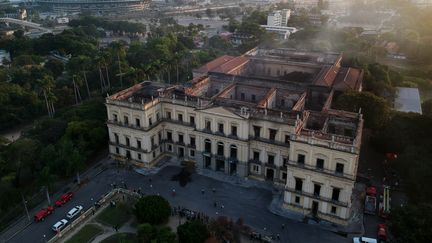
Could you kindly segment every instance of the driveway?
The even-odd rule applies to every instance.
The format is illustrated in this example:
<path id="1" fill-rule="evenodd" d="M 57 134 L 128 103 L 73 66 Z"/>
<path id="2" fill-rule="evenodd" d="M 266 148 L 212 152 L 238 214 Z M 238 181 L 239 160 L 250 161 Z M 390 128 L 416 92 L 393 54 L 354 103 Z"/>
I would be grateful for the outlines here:
<path id="1" fill-rule="evenodd" d="M 235 220 L 240 217 L 244 219 L 244 223 L 261 232 L 267 232 L 271 234 L 280 234 L 282 242 L 350 242 L 347 238 L 322 229 L 314 225 L 308 225 L 294 221 L 272 214 L 267 208 L 272 199 L 272 192 L 262 189 L 241 187 L 196 174 L 192 174 L 190 182 L 182 187 L 178 181 L 171 180 L 172 176 L 178 174 L 181 168 L 173 166 L 167 166 L 156 174 L 147 176 L 142 175 L 130 170 L 118 170 L 114 168 L 108 169 L 93 178 L 76 192 L 75 197 L 63 207 L 59 208 L 42 222 L 32 224 L 13 238 L 8 242 L 30 242 L 35 243 L 44 242 L 54 236 L 54 232 L 50 229 L 53 224 L 64 217 L 68 210 L 76 205 L 83 205 L 85 211 L 99 198 L 111 189 L 111 184 L 115 183 L 120 186 L 126 185 L 130 189 L 139 189 L 146 194 L 159 194 L 169 200 L 172 206 L 180 206 L 205 213 L 214 217 L 222 215 L 227 216 Z M 214 202 L 225 206 L 215 208 Z M 172 196 L 172 189 L 176 189 L 176 197 Z M 285 230 L 281 229 L 281 224 L 285 224 Z M 211 192 L 213 188 L 217 189 L 215 193 Z M 203 195 L 202 189 L 206 190 Z"/>

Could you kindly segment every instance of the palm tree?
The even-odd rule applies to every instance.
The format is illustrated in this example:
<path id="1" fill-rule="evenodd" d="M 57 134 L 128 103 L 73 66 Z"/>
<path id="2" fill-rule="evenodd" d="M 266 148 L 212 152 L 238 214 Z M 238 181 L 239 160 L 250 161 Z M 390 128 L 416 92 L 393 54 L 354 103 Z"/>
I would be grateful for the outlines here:
<path id="1" fill-rule="evenodd" d="M 37 85 L 41 93 L 43 94 L 45 101 L 48 113 L 48 116 L 52 118 L 54 116 L 55 112 L 54 106 L 54 102 L 56 99 L 55 95 L 53 94 L 52 90 L 54 87 L 54 81 L 52 76 L 48 75 L 44 75 L 42 79 L 38 79 L 37 81 Z"/>
<path id="2" fill-rule="evenodd" d="M 84 163 L 84 159 L 85 159 L 77 149 L 73 149 L 73 151 L 71 155 L 69 160 L 68 167 L 69 171 L 77 173 L 76 174 L 77 180 L 77 184 L 79 184 L 81 183 L 80 178 L 80 172 L 83 168 L 84 169 L 85 164 Z"/>
<path id="3" fill-rule="evenodd" d="M 54 177 L 51 173 L 50 170 L 49 166 L 45 166 L 40 173 L 39 176 L 38 180 L 39 184 L 45 188 L 48 204 L 51 205 L 51 201 L 49 191 L 55 178 Z"/>

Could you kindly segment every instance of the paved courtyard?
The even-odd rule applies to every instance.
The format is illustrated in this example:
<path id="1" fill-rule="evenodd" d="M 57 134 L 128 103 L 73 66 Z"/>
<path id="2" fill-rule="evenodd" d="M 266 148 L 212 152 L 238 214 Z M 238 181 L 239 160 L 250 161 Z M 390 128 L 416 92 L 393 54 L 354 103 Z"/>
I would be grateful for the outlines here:
<path id="1" fill-rule="evenodd" d="M 114 183 L 120 186 L 126 185 L 130 189 L 139 189 L 146 194 L 159 194 L 167 198 L 173 206 L 181 206 L 216 217 L 221 215 L 229 217 L 235 220 L 240 217 L 244 219 L 244 223 L 263 233 L 272 234 L 280 234 L 282 242 L 350 242 L 349 239 L 323 229 L 315 225 L 304 224 L 275 215 L 269 211 L 268 207 L 272 200 L 272 192 L 268 190 L 254 187 L 244 187 L 221 181 L 194 173 L 190 176 L 191 181 L 181 187 L 178 181 L 173 181 L 172 177 L 180 172 L 182 168 L 175 166 L 168 166 L 153 174 L 143 175 L 131 170 L 111 168 L 104 171 L 93 178 L 76 192 L 76 196 L 64 207 L 58 209 L 43 222 L 33 223 L 8 242 L 43 242 L 55 235 L 50 229 L 53 224 L 64 217 L 67 211 L 75 205 L 83 205 L 85 209 L 91 206 L 93 202 L 109 191 Z M 223 206 L 214 208 L 214 201 Z M 176 196 L 171 195 L 174 188 L 176 192 Z M 285 229 L 280 228 L 285 223 Z M 211 192 L 214 187 L 216 192 Z"/>

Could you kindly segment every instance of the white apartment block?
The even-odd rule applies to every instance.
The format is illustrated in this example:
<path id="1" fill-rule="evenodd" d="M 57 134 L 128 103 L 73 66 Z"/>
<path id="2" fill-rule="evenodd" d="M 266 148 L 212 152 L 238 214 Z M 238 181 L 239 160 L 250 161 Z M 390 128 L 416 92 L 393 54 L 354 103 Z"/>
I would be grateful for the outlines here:
<path id="1" fill-rule="evenodd" d="M 289 9 L 284 9 L 282 10 L 277 10 L 270 13 L 267 17 L 267 25 L 270 26 L 284 26 L 286 27 L 288 23 L 288 21 L 291 15 L 291 10 Z"/>
<path id="2" fill-rule="evenodd" d="M 179 161 L 192 161 L 198 170 L 210 170 L 251 179 L 272 181 L 275 186 L 284 189 L 284 206 L 288 209 L 341 224 L 346 224 L 351 216 L 351 196 L 356 176 L 363 120 L 361 114 L 331 109 L 331 104 L 334 97 L 347 90 L 361 91 L 362 70 L 340 67 L 341 56 L 337 53 L 300 52 L 289 49 L 255 49 L 242 56 L 215 60 L 211 66 L 203 67 L 208 73 L 195 78 L 187 85 L 172 85 L 150 82 L 143 82 L 108 97 L 106 103 L 108 116 L 109 148 L 111 157 L 143 167 L 153 167 L 164 154 L 177 157 Z"/>

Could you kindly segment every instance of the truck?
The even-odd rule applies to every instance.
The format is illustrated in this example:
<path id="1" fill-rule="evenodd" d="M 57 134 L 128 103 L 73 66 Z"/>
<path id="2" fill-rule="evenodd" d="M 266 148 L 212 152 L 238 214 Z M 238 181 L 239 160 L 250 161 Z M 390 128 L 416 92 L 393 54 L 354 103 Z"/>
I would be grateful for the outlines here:
<path id="1" fill-rule="evenodd" d="M 376 199 L 377 192 L 376 187 L 372 186 L 371 186 L 366 189 L 366 192 L 365 205 L 364 212 L 367 214 L 375 215 L 376 213 L 377 197 Z"/>
<path id="2" fill-rule="evenodd" d="M 387 219 L 390 213 L 390 187 L 388 186 L 383 186 L 383 192 L 379 205 L 379 216 L 385 219 Z"/>
<path id="3" fill-rule="evenodd" d="M 54 207 L 50 206 L 46 207 L 48 208 L 44 208 L 37 212 L 34 216 L 34 220 L 37 222 L 44 220 L 46 217 L 54 212 Z"/>

